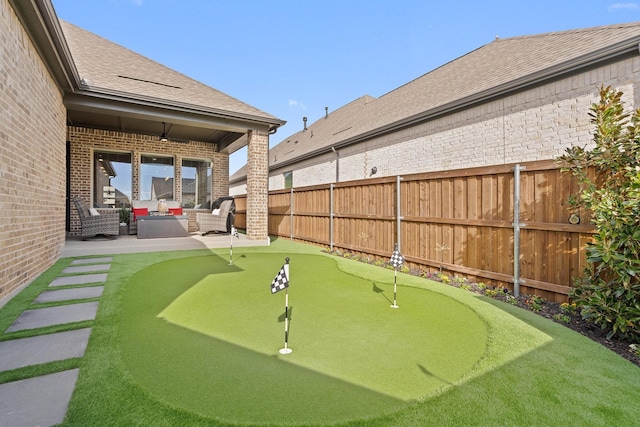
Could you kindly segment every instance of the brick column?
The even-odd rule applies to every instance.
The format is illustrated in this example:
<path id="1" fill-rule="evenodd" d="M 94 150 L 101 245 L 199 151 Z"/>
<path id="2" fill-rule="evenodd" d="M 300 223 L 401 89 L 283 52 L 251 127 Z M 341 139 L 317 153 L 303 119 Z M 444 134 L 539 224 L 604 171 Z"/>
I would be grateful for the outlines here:
<path id="1" fill-rule="evenodd" d="M 247 206 L 246 231 L 247 237 L 251 240 L 258 240 L 267 239 L 268 235 L 268 158 L 269 142 L 268 133 L 254 130 L 248 132 L 247 167 Z"/>
<path id="2" fill-rule="evenodd" d="M 229 195 L 229 155 L 216 152 L 213 157 L 212 172 L 212 181 L 213 179 L 211 190 L 212 192 L 211 197 L 211 201 L 215 201 L 218 197 L 224 197 Z"/>

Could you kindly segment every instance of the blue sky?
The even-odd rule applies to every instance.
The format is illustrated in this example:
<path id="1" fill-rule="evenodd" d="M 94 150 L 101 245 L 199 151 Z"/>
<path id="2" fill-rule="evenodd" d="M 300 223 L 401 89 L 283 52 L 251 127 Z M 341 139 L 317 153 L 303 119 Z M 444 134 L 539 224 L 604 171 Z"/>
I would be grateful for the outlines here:
<path id="1" fill-rule="evenodd" d="M 60 18 L 150 58 L 288 122 L 270 140 L 271 147 L 301 129 L 303 116 L 307 116 L 310 124 L 324 116 L 326 106 L 332 111 L 363 95 L 378 97 L 464 54 L 492 41 L 496 36 L 503 38 L 627 22 L 640 21 L 640 1 L 572 0 L 503 1 L 491 0 L 426 1 L 421 0 L 76 0 L 51 0 Z M 230 169 L 231 174 L 246 163 L 246 150 L 241 150 L 231 156 Z"/>

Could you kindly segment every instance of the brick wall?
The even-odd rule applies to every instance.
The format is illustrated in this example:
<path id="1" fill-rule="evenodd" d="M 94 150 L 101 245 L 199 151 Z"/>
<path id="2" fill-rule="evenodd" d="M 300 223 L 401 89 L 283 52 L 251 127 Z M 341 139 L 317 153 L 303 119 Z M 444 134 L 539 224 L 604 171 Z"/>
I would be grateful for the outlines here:
<path id="1" fill-rule="evenodd" d="M 0 301 L 29 283 L 56 261 L 64 244 L 65 234 L 65 155 L 66 151 L 65 134 L 66 112 L 62 102 L 62 95 L 24 30 L 13 10 L 5 0 L 0 0 L 0 220 Z"/>
<path id="2" fill-rule="evenodd" d="M 262 240 L 268 238 L 268 159 L 269 141 L 268 134 L 256 131 L 249 131 L 248 138 L 247 161 L 247 210 L 246 233 L 248 238 L 254 240 Z"/>
<path id="3" fill-rule="evenodd" d="M 172 156 L 174 158 L 175 178 L 174 198 L 180 201 L 181 195 L 181 166 L 183 158 L 203 160 L 212 162 L 212 200 L 228 195 L 228 188 L 229 164 L 228 155 L 217 152 L 214 144 L 194 141 L 187 143 L 170 142 L 160 142 L 158 136 L 153 136 L 76 127 L 68 127 L 68 138 L 71 143 L 71 197 L 78 196 L 92 203 L 92 188 L 93 152 L 100 151 L 130 153 L 132 160 L 132 199 L 139 199 L 140 190 L 139 185 L 140 160 L 142 155 Z M 71 215 L 71 226 L 70 235 L 79 235 L 80 223 L 76 211 L 72 208 Z"/>
<path id="4" fill-rule="evenodd" d="M 600 85 L 610 85 L 623 91 L 628 109 L 635 108 L 640 104 L 640 57 L 636 56 L 605 65 L 461 111 L 352 146 L 340 150 L 339 167 L 340 181 L 372 178 L 371 169 L 375 166 L 377 170 L 376 177 L 552 159 L 562 154 L 567 147 L 578 146 L 590 147 L 592 131 L 588 115 L 591 104 L 597 100 Z M 335 182 L 336 156 L 328 154 L 270 172 L 270 190 L 284 189 L 283 172 L 293 170 L 294 187 Z M 241 193 L 241 183 L 231 191 Z"/>

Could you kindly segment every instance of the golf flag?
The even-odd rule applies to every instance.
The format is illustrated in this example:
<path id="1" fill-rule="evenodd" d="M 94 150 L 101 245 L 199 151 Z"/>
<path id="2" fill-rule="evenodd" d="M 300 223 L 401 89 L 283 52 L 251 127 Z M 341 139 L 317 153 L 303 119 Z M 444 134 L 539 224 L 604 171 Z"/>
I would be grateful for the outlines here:
<path id="1" fill-rule="evenodd" d="M 402 265 L 404 260 L 403 256 L 400 253 L 398 249 L 397 243 L 396 242 L 395 247 L 395 248 L 390 260 L 391 265 L 395 268 L 396 268 Z"/>
<path id="2" fill-rule="evenodd" d="M 285 263 L 282 267 L 279 272 L 274 279 L 271 285 L 271 293 L 274 294 L 286 288 L 288 288 L 289 284 L 288 269 L 288 263 Z"/>
<path id="3" fill-rule="evenodd" d="M 231 232 L 232 236 L 233 236 L 239 239 L 239 234 L 237 230 L 233 225 L 231 228 Z"/>

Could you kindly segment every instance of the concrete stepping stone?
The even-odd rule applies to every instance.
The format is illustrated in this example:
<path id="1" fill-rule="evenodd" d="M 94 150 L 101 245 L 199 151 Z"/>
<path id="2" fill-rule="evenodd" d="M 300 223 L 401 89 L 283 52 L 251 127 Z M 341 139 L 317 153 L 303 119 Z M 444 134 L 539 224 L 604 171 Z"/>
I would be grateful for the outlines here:
<path id="1" fill-rule="evenodd" d="M 28 310 L 23 311 L 14 322 L 5 332 L 11 332 L 49 326 L 95 319 L 99 302 L 87 302 L 85 303 L 72 304 L 62 306 Z"/>
<path id="2" fill-rule="evenodd" d="M 79 373 L 78 368 L 42 376 L 3 384 L 0 384 L 0 422 L 3 427 L 48 426 L 59 424 L 63 422 L 66 415 L 70 399 L 74 389 Z"/>
<path id="3" fill-rule="evenodd" d="M 0 342 L 0 353 L 2 356 L 0 359 L 0 371 L 6 371 L 23 367 L 78 357 L 83 357 L 86 349 L 91 331 L 91 327 L 82 329 L 12 340 Z"/>
<path id="4" fill-rule="evenodd" d="M 110 264 L 93 264 L 95 265 L 90 265 L 70 266 L 63 269 L 62 274 L 74 274 L 94 272 L 103 271 L 108 271 L 110 268 Z"/>
<path id="5" fill-rule="evenodd" d="M 39 303 L 54 302 L 72 300 L 81 299 L 96 298 L 101 296 L 105 286 L 93 286 L 91 287 L 87 287 L 44 291 L 32 302 Z"/>
<path id="6" fill-rule="evenodd" d="M 107 273 L 99 273 L 97 274 L 87 274 L 83 275 L 71 276 L 58 277 L 52 281 L 49 285 L 51 287 L 68 285 L 87 284 L 98 283 L 102 283 L 106 282 L 107 278 Z"/>
<path id="7" fill-rule="evenodd" d="M 101 257 L 99 258 L 95 258 L 77 259 L 72 261 L 71 264 L 72 265 L 95 264 L 93 263 L 107 263 L 112 262 L 112 257 Z"/>

